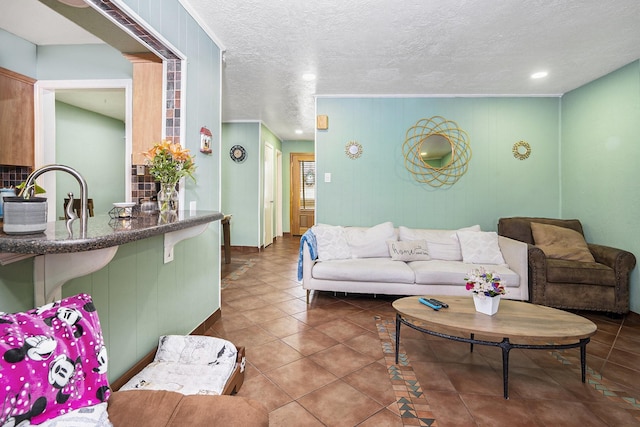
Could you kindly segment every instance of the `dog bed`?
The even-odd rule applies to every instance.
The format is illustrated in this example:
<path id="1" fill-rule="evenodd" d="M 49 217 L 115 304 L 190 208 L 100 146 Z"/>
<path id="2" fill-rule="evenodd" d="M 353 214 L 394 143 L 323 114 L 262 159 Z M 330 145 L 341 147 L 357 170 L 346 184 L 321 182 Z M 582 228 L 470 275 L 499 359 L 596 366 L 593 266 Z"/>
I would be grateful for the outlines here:
<path id="1" fill-rule="evenodd" d="M 235 394 L 243 383 L 244 375 L 245 356 L 243 347 L 236 348 L 234 344 L 226 340 L 214 337 L 193 335 L 182 336 L 176 335 L 166 335 L 159 338 L 159 345 L 153 361 L 128 381 L 120 390 L 161 390 L 172 391 L 187 395 L 212 395 Z"/>

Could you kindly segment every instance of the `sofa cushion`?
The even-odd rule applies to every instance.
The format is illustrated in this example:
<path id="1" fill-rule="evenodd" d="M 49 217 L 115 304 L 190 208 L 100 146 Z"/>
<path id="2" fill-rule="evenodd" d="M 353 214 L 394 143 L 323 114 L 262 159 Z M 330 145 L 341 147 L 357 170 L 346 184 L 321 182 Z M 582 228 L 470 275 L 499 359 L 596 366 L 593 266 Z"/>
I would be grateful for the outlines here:
<path id="1" fill-rule="evenodd" d="M 463 262 L 477 264 L 505 264 L 498 242 L 498 235 L 494 232 L 458 231 L 457 234 L 460 244 Z"/>
<path id="2" fill-rule="evenodd" d="M 595 261 L 582 234 L 574 230 L 553 225 L 531 222 L 531 228 L 535 244 L 543 251 L 548 258 L 561 259 L 584 262 L 595 262 Z"/>
<path id="3" fill-rule="evenodd" d="M 262 426 L 268 426 L 268 413 L 262 404 L 254 400 L 236 396 L 183 395 L 172 391 L 131 390 L 114 392 L 108 402 L 108 413 L 115 427 L 172 427 L 217 425 L 229 427 Z"/>
<path id="4" fill-rule="evenodd" d="M 474 225 L 474 226 L 462 228 L 458 230 L 415 229 L 411 229 L 403 226 L 399 226 L 399 239 L 403 241 L 420 240 L 426 240 L 431 258 L 435 260 L 439 260 L 462 261 L 462 255 L 458 238 L 456 234 L 457 231 L 480 231 L 480 225 Z"/>
<path id="5" fill-rule="evenodd" d="M 414 271 L 416 284 L 434 284 L 457 285 L 464 287 L 466 284 L 465 277 L 470 270 L 482 266 L 488 271 L 495 271 L 501 278 L 503 284 L 508 287 L 519 286 L 520 280 L 518 274 L 509 269 L 507 265 L 490 265 L 476 264 L 472 265 L 457 261 L 433 260 L 429 261 L 413 261 L 406 264 Z"/>
<path id="6" fill-rule="evenodd" d="M 342 281 L 367 282 L 414 283 L 414 274 L 411 268 L 404 262 L 394 261 L 390 258 L 363 258 L 365 259 L 341 260 L 336 260 L 325 262 L 319 262 L 315 263 L 312 269 L 312 276 L 316 279 Z"/>
<path id="7" fill-rule="evenodd" d="M 428 252 L 427 244 L 426 240 L 401 241 L 393 240 L 389 240 L 387 243 L 392 260 L 397 261 L 407 261 L 426 260 L 430 260 L 431 258 Z"/>
<path id="8" fill-rule="evenodd" d="M 316 238 L 318 259 L 321 261 L 325 261 L 337 259 L 347 259 L 351 258 L 351 252 L 347 242 L 343 227 L 329 225 L 319 224 L 312 227 L 312 231 Z"/>
<path id="9" fill-rule="evenodd" d="M 397 240 L 393 224 L 392 222 L 386 222 L 368 228 L 362 227 L 349 227 L 345 228 L 345 235 L 353 258 L 371 258 L 390 257 L 387 244 L 387 240 Z"/>
<path id="10" fill-rule="evenodd" d="M 13 421 L 17 426 L 22 423 L 39 424 L 45 421 L 79 408 L 96 405 L 106 400 L 110 393 L 107 375 L 107 356 L 97 312 L 90 296 L 86 294 L 79 294 L 25 312 L 12 314 L 0 313 L 0 401 L 7 403 L 20 396 L 11 410 Z"/>
<path id="11" fill-rule="evenodd" d="M 616 286 L 616 279 L 614 270 L 608 266 L 598 263 L 584 262 L 556 259 L 547 259 L 547 281 L 554 283 L 589 284 L 593 285 Z"/>

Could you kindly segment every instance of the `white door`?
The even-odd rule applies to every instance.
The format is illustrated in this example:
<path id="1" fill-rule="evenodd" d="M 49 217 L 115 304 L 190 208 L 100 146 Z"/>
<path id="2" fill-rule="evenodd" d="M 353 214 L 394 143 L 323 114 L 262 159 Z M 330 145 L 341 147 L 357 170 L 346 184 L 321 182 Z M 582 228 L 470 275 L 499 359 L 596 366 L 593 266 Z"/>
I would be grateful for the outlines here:
<path id="1" fill-rule="evenodd" d="M 274 149 L 270 144 L 265 144 L 264 159 L 264 239 L 264 248 L 273 243 L 274 205 Z"/>

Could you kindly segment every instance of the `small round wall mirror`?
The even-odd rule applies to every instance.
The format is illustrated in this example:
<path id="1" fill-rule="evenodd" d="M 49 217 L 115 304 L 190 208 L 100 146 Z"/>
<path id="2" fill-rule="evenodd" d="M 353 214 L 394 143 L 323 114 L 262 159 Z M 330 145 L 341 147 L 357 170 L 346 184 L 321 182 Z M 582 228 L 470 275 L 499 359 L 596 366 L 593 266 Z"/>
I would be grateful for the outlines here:
<path id="1" fill-rule="evenodd" d="M 453 146 L 450 140 L 447 136 L 440 134 L 431 134 L 422 140 L 419 146 L 420 158 L 426 166 L 436 169 L 447 167 L 451 162 L 453 158 Z"/>

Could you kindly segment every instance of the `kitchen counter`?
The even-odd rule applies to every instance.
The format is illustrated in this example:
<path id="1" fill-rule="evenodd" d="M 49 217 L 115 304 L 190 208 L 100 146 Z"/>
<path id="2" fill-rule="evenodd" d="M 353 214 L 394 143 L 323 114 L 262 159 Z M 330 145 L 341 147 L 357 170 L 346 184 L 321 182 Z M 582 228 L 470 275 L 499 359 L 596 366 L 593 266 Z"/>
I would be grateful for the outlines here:
<path id="1" fill-rule="evenodd" d="M 75 220 L 72 225 L 72 235 L 70 236 L 64 220 L 49 222 L 44 233 L 25 235 L 10 235 L 0 232 L 0 252 L 4 252 L 41 255 L 45 254 L 68 253 L 88 251 L 116 246 L 162 234 L 182 230 L 222 219 L 224 214 L 214 211 L 197 211 L 193 213 L 181 210 L 178 217 L 165 221 L 156 214 L 129 219 L 113 219 L 107 214 L 100 214 L 88 218 L 86 238 L 74 237 L 80 235 L 80 220 Z"/>
<path id="2" fill-rule="evenodd" d="M 194 237 L 204 232 L 210 222 L 221 220 L 225 215 L 215 211 L 200 211 L 192 212 L 180 211 L 177 216 L 169 219 L 157 214 L 140 216 L 129 219 L 120 218 L 114 219 L 107 214 L 101 214 L 88 218 L 85 237 L 81 239 L 80 220 L 76 219 L 71 224 L 71 234 L 67 226 L 67 222 L 63 220 L 48 223 L 44 233 L 25 235 L 9 235 L 0 231 L 0 264 L 10 263 L 29 257 L 34 257 L 34 302 L 36 307 L 61 298 L 61 286 L 69 280 L 95 272 L 107 265 L 113 258 L 120 245 L 163 234 L 164 255 L 163 260 L 165 264 L 174 260 L 174 246 L 181 241 Z"/>

